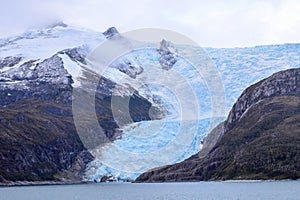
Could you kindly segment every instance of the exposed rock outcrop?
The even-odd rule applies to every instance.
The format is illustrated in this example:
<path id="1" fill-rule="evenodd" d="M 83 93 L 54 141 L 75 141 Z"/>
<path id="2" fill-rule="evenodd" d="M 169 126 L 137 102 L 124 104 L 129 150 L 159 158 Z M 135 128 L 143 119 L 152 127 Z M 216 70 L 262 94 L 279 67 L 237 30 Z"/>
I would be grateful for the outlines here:
<path id="1" fill-rule="evenodd" d="M 299 69 L 292 69 L 276 73 L 270 77 L 259 82 L 251 86 L 245 90 L 239 98 L 237 102 L 233 107 L 230 112 L 228 118 L 225 123 L 225 132 L 232 128 L 235 124 L 240 119 L 250 106 L 254 105 L 254 104 L 263 99 L 272 97 L 277 96 L 283 96 L 287 95 L 300 96 L 300 73 Z"/>
<path id="2" fill-rule="evenodd" d="M 160 47 L 158 50 L 159 55 L 160 53 L 160 57 L 159 62 L 163 69 L 168 70 L 172 68 L 175 63 L 176 63 L 178 58 L 177 57 L 177 50 L 174 45 L 170 42 L 165 40 L 162 40 L 160 43 Z"/>
<path id="3" fill-rule="evenodd" d="M 104 32 L 103 33 L 104 36 L 108 39 L 114 37 L 112 38 L 116 38 L 121 37 L 120 33 L 118 31 L 115 27 L 111 27 L 109 28 Z"/>

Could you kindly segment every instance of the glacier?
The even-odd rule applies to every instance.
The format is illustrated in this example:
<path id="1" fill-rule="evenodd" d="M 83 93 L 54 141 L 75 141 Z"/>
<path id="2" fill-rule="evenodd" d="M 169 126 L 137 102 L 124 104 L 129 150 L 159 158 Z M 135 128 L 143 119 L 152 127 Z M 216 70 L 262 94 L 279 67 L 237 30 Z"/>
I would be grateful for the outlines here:
<path id="1" fill-rule="evenodd" d="M 243 90 L 252 84 L 269 76 L 278 71 L 300 66 L 300 44 L 285 44 L 283 45 L 273 45 L 238 48 L 203 48 L 211 60 L 215 63 L 223 83 L 225 94 L 225 114 L 216 118 L 211 118 L 212 107 L 211 96 L 204 79 L 195 70 L 188 62 L 179 59 L 172 68 L 179 73 L 182 77 L 195 92 L 195 96 L 198 102 L 199 114 L 198 119 L 188 119 L 182 118 L 181 103 L 176 93 L 169 88 L 161 85 L 146 85 L 142 87 L 135 88 L 140 94 L 155 104 L 158 100 L 166 109 L 169 113 L 164 119 L 132 123 L 122 128 L 123 134 L 115 141 L 93 150 L 95 160 L 90 163 L 86 171 L 84 179 L 91 181 L 99 181 L 103 175 L 112 175 L 124 180 L 133 180 L 141 173 L 151 168 L 157 167 L 182 161 L 196 153 L 201 149 L 201 142 L 205 136 L 216 123 L 223 120 Z M 34 62 L 29 69 L 34 71 L 38 64 L 55 55 L 62 59 L 63 65 L 67 74 L 71 76 L 74 82 L 72 87 L 80 87 L 80 83 L 76 78 L 80 73 L 82 64 L 75 61 L 65 54 L 59 53 L 66 49 L 79 48 L 82 55 L 87 56 L 100 44 L 107 39 L 103 33 L 82 28 L 69 26 L 63 27 L 59 26 L 40 30 L 31 30 L 23 34 L 0 41 L 0 55 L 1 63 L 5 58 L 14 57 L 21 60 L 14 65 L 0 69 L 0 85 L 7 87 L 22 87 L 24 81 L 10 79 L 12 73 L 28 76 L 31 72 L 24 73 L 22 65 L 29 61 Z M 132 83 L 132 79 L 139 79 L 140 75 L 147 78 L 147 67 L 160 66 L 160 55 L 157 48 L 141 49 L 116 59 L 103 75 L 112 80 L 125 86 Z M 126 73 L 122 72 L 122 65 L 130 63 L 132 69 Z M 167 77 L 168 73 L 162 70 L 159 72 L 166 73 L 159 78 Z M 40 67 L 47 67 L 47 65 L 40 65 Z M 10 92 L 5 95 L 10 96 Z M 195 47 L 194 51 L 198 51 Z"/>
<path id="2" fill-rule="evenodd" d="M 107 176 L 112 175 L 119 178 L 120 180 L 133 181 L 142 173 L 152 168 L 153 168 L 179 162 L 197 153 L 201 148 L 201 142 L 205 136 L 211 123 L 211 119 L 204 119 L 197 121 L 152 121 L 136 123 L 134 128 L 123 134 L 121 139 L 118 139 L 113 142 L 93 151 L 92 154 L 96 156 L 95 160 L 90 163 L 86 171 L 85 178 L 87 180 L 100 182 L 102 176 Z M 219 121 L 224 120 L 221 117 Z M 154 128 L 149 128 L 150 126 Z M 185 131 L 180 131 L 181 129 Z"/>
<path id="3" fill-rule="evenodd" d="M 210 95 L 204 79 L 200 76 L 199 72 L 189 63 L 183 59 L 179 59 L 172 67 L 172 71 L 180 75 L 173 75 L 175 79 L 172 76 L 171 71 L 167 71 L 159 67 L 159 53 L 156 49 L 150 48 L 136 50 L 117 59 L 112 63 L 112 67 L 121 60 L 130 60 L 129 56 L 135 58 L 137 63 L 142 63 L 143 71 L 132 79 L 132 77 L 116 77 L 116 73 L 112 73 L 110 68 L 106 68 L 102 75 L 113 80 L 119 84 L 124 85 L 128 84 L 138 89 L 139 93 L 147 98 L 150 90 L 152 96 L 157 98 L 167 111 L 168 115 L 162 120 L 157 120 L 135 123 L 123 128 L 123 133 L 121 137 L 113 142 L 90 151 L 95 158 L 89 165 L 86 171 L 85 180 L 100 181 L 102 176 L 112 176 L 117 177 L 122 180 L 134 180 L 141 173 L 151 168 L 181 161 L 200 151 L 200 145 L 203 138 L 212 126 L 212 121 L 217 120 L 212 118 L 206 118 L 212 115 L 212 107 L 210 104 Z M 190 87 L 192 92 L 187 89 Z M 118 120 L 117 116 L 113 116 Z M 171 79 L 166 81 L 169 77 Z M 200 107 L 199 111 L 196 110 Z"/>
<path id="4" fill-rule="evenodd" d="M 223 121 L 226 115 L 216 118 L 211 117 L 212 113 L 211 96 L 204 80 L 190 64 L 183 60 L 179 60 L 173 67 L 189 84 L 196 93 L 199 106 L 201 112 L 198 120 L 180 120 L 180 103 L 177 98 L 161 88 L 150 86 L 146 88 L 164 100 L 164 105 L 170 113 L 163 121 L 140 122 L 131 125 L 129 129 L 124 128 L 124 134 L 112 143 L 93 151 L 96 159 L 90 163 L 87 169 L 85 179 L 88 180 L 100 181 L 102 176 L 114 176 L 124 180 L 133 180 L 141 173 L 153 168 L 183 161 L 201 150 L 201 142 L 208 132 L 219 122 Z M 225 106 L 227 114 L 244 88 L 268 76 L 277 71 L 298 66 L 299 53 L 294 49 L 289 53 L 283 52 L 287 55 L 277 55 L 281 52 L 282 45 L 277 46 L 272 46 L 268 51 L 263 47 L 228 49 L 219 49 L 207 48 L 206 51 L 210 57 L 216 64 L 221 75 L 225 91 L 226 99 Z M 133 51 L 130 55 L 137 59 L 138 63 L 142 63 L 146 66 L 157 67 L 159 60 L 159 56 L 157 51 L 153 49 Z M 176 134 L 180 133 L 180 129 L 184 129 L 185 133 L 183 139 Z M 278 60 L 280 56 L 288 57 L 288 60 Z M 153 74 L 147 74 L 147 70 L 144 70 L 145 76 L 153 76 Z M 176 151 L 170 147 L 174 143 L 176 147 Z M 143 89 L 139 87 L 139 91 L 143 94 Z"/>

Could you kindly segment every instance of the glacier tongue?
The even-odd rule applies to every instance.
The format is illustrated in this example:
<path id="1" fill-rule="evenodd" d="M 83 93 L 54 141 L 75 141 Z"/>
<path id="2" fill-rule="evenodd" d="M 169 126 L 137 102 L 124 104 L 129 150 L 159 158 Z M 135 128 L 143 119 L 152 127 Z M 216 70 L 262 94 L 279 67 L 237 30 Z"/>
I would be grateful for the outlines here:
<path id="1" fill-rule="evenodd" d="M 89 164 L 85 174 L 85 179 L 92 181 L 100 181 L 102 176 L 107 176 L 112 175 L 124 180 L 134 180 L 139 175 L 149 169 L 182 161 L 187 158 L 197 153 L 200 149 L 201 142 L 209 128 L 210 124 L 210 119 L 205 119 L 198 121 L 158 121 L 138 122 L 135 128 L 123 134 L 121 139 L 116 140 L 112 143 L 106 145 L 91 152 L 97 158 Z"/>

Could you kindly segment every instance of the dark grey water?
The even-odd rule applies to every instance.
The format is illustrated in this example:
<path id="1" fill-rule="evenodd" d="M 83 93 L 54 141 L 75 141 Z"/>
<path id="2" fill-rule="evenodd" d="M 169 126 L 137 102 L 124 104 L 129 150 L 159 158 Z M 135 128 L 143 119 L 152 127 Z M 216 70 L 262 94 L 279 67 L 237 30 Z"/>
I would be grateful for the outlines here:
<path id="1" fill-rule="evenodd" d="M 250 199 L 257 200 L 261 199 L 268 200 L 266 199 L 291 200 L 300 200 L 300 181 L 271 181 L 269 182 L 208 182 L 186 183 L 167 183 L 145 184 L 115 183 L 93 184 L 71 185 L 32 186 L 14 187 L 4 187 L 0 188 L 0 200 L 73 200 L 125 200 L 198 200 L 202 199 L 209 200 L 219 199 L 222 200 L 246 200 Z"/>

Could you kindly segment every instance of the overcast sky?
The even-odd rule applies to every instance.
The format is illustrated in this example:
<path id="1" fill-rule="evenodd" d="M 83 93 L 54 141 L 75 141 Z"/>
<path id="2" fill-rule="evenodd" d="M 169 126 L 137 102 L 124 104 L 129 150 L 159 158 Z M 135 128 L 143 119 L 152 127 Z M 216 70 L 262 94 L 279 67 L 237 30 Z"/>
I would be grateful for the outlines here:
<path id="1" fill-rule="evenodd" d="M 100 31 L 104 31 L 111 26 L 115 26 L 121 32 L 128 31 L 139 28 L 162 28 L 169 29 L 183 34 L 198 42 L 199 46 L 214 47 L 221 47 L 250 46 L 268 44 L 295 43 L 300 43 L 300 0 L 206 0 L 101 0 L 0 0 L 1 4 L 0 21 L 0 37 L 3 38 L 23 32 L 29 28 L 43 26 L 48 23 L 57 20 L 62 20 L 68 24 L 76 25 Z"/>

